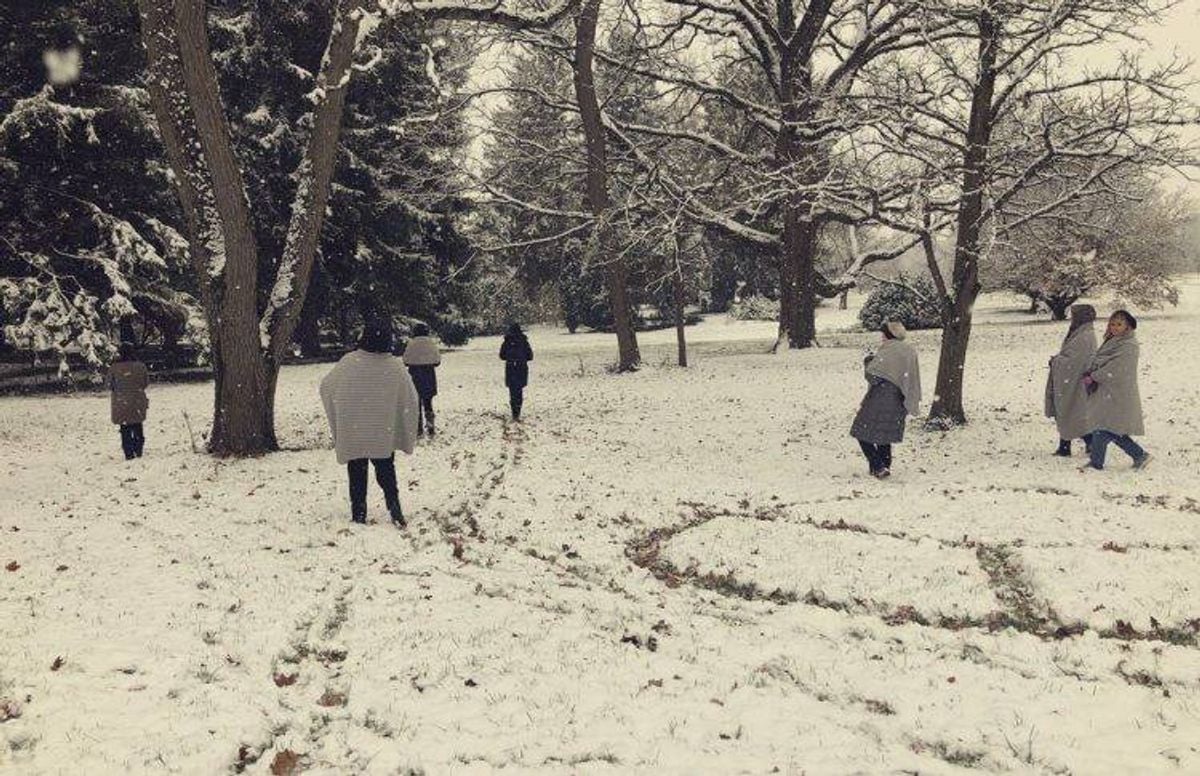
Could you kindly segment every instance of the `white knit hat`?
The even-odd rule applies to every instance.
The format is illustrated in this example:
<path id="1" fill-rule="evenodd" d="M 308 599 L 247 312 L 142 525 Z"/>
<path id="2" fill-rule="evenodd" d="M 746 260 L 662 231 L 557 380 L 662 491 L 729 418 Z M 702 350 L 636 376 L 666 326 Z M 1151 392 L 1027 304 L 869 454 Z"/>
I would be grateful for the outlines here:
<path id="1" fill-rule="evenodd" d="M 890 335 L 895 339 L 900 340 L 904 340 L 908 332 L 902 322 L 898 321 L 890 321 L 885 323 L 885 328 Z"/>

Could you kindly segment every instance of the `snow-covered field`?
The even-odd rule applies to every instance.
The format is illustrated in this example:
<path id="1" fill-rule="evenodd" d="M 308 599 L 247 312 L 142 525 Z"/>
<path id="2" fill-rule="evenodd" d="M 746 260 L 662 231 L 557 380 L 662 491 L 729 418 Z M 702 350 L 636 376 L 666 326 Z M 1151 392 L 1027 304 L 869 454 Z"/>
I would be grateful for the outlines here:
<path id="1" fill-rule="evenodd" d="M 402 492 L 412 528 L 401 534 L 385 522 L 351 528 L 343 472 L 334 462 L 315 389 L 328 366 L 290 368 L 281 377 L 278 426 L 287 451 L 258 460 L 220 461 L 192 453 L 183 412 L 199 432 L 210 410 L 210 385 L 152 387 L 146 459 L 124 462 L 103 395 L 0 400 L 0 618 L 0 771 L 16 773 L 493 773 L 954 773 L 966 770 L 1088 774 L 1200 773 L 1200 384 L 1191 347 L 1200 329 L 1200 282 L 1191 281 L 1178 308 L 1144 315 L 1142 387 L 1155 466 L 1137 475 L 1115 448 L 1109 471 L 1080 475 L 1074 461 L 1054 459 L 1055 429 L 1041 414 L 1044 368 L 1065 327 L 1020 314 L 1021 300 L 989 297 L 982 302 L 968 369 L 969 428 L 949 433 L 911 431 L 888 482 L 870 479 L 847 429 L 863 389 L 860 350 L 875 336 L 843 333 L 854 312 L 825 311 L 823 349 L 766 356 L 775 326 L 711 319 L 691 330 L 693 368 L 673 368 L 673 331 L 642 336 L 646 370 L 623 377 L 605 371 L 615 347 L 611 337 L 533 330 L 536 353 L 524 424 L 509 423 L 495 339 L 447 355 L 440 375 L 439 436 L 401 464 Z M 914 334 L 931 394 L 938 334 Z M 373 490 L 372 519 L 387 515 Z"/>

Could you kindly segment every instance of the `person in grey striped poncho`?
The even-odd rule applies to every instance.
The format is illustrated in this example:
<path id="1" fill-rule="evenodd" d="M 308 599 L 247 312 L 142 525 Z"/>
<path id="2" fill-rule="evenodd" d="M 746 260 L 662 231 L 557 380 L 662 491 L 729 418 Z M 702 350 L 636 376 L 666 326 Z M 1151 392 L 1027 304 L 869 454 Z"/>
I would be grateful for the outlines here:
<path id="1" fill-rule="evenodd" d="M 406 524 L 399 499 L 394 459 L 395 449 L 410 455 L 415 447 L 418 413 L 418 397 L 410 377 L 400 360 L 392 355 L 393 335 L 389 321 L 376 321 L 367 323 L 358 349 L 345 355 L 321 382 L 320 394 L 334 440 L 338 463 L 347 465 L 353 523 L 366 523 L 367 469 L 369 460 L 374 467 L 376 479 L 383 492 L 392 521 L 402 529 Z"/>

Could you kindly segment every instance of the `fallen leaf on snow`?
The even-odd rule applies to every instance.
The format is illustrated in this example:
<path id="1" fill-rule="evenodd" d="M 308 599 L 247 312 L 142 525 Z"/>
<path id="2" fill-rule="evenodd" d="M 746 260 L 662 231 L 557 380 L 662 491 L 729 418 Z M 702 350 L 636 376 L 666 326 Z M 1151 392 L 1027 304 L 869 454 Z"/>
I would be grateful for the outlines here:
<path id="1" fill-rule="evenodd" d="M 17 701 L 10 699 L 0 698 L 0 723 L 6 722 L 13 719 L 20 717 L 22 713 L 21 705 Z"/>
<path id="2" fill-rule="evenodd" d="M 288 748 L 277 753 L 272 762 L 270 767 L 270 771 L 273 776 L 290 776 L 300 771 L 300 756 Z"/>
<path id="3" fill-rule="evenodd" d="M 11 572 L 15 572 L 21 568 L 20 564 L 15 561 L 11 561 L 5 567 L 7 571 Z"/>
<path id="4" fill-rule="evenodd" d="M 347 698 L 345 694 L 331 690 L 326 690 L 322 696 L 317 701 L 320 706 L 328 707 L 345 706 L 347 702 Z"/>
<path id="5" fill-rule="evenodd" d="M 62 668 L 65 663 L 65 659 L 61 656 L 57 656 L 52 663 L 51 667 L 51 671 L 56 672 Z"/>
<path id="6" fill-rule="evenodd" d="M 295 684 L 298 678 L 298 673 L 287 674 L 281 673 L 274 674 L 274 682 L 277 687 L 291 686 L 291 685 Z"/>

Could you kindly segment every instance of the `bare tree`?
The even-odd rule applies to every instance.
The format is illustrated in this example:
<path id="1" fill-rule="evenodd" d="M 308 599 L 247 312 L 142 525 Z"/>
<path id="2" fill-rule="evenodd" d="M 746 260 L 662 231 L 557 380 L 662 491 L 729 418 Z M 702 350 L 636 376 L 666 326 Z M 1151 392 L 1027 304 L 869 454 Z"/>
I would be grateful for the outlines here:
<path id="1" fill-rule="evenodd" d="M 606 150 L 607 139 L 597 93 L 593 66 L 597 26 L 601 0 L 584 0 L 577 22 L 573 64 L 575 93 L 583 125 L 587 162 L 586 190 L 589 208 L 595 220 L 588 244 L 590 255 L 606 257 L 606 275 L 615 331 L 618 341 L 618 371 L 634 371 L 641 361 L 628 295 L 628 275 L 624 259 L 620 256 L 610 257 L 608 167 Z"/>
<path id="2" fill-rule="evenodd" d="M 880 119 L 859 109 L 854 89 L 861 73 L 873 62 L 924 46 L 951 32 L 956 21 L 926 12 L 925 3 L 902 0 L 812 0 L 800 4 L 754 0 L 668 0 L 664 18 L 641 20 L 653 48 L 671 57 L 673 68 L 631 66 L 633 71 L 656 82 L 662 99 L 671 101 L 686 120 L 668 125 L 640 125 L 610 117 L 610 132 L 637 156 L 672 197 L 687 203 L 690 217 L 748 244 L 771 250 L 778 256 L 781 304 L 780 340 L 795 348 L 809 347 L 815 339 L 815 308 L 818 296 L 834 297 L 845 289 L 822 276 L 816 265 L 822 226 L 832 221 L 860 221 L 898 192 L 866 188 L 849 136 Z M 688 146 L 691 153 L 682 157 L 693 172 L 682 171 L 640 148 L 650 137 Z M 696 51 L 708 53 L 714 66 L 697 64 Z M 618 56 L 605 54 L 601 59 L 622 66 Z M 703 169 L 703 180 L 695 180 L 694 170 Z"/>
<path id="3" fill-rule="evenodd" d="M 519 14 L 494 3 L 481 4 L 380 0 L 334 0 L 333 24 L 312 95 L 314 106 L 308 145 L 295 175 L 297 182 L 286 241 L 264 310 L 258 308 L 259 255 L 249 214 L 250 204 L 241 168 L 235 154 L 209 47 L 204 0 L 138 0 L 143 40 L 148 56 L 148 79 L 153 105 L 185 217 L 193 269 L 199 279 L 211 340 L 216 385 L 213 428 L 208 448 L 215 454 L 250 455 L 275 449 L 274 398 L 278 372 L 302 308 L 326 208 L 341 126 L 346 89 L 354 72 L 356 50 L 381 12 L 422 14 L 429 17 L 496 24 L 520 29 L 553 23 L 573 10 L 575 0 L 569 0 L 542 13 Z"/>

